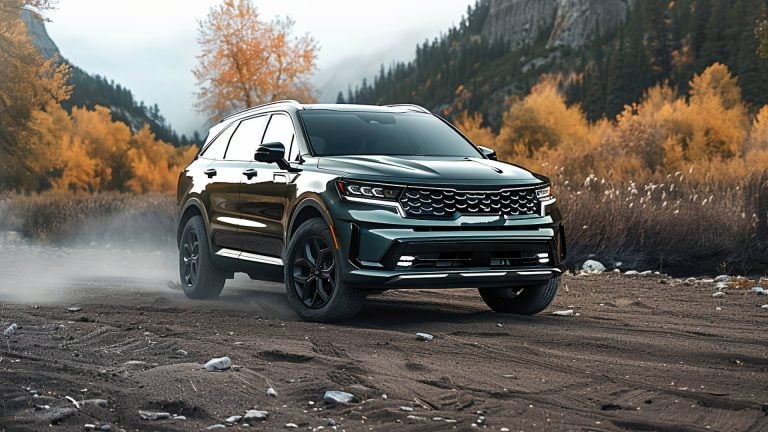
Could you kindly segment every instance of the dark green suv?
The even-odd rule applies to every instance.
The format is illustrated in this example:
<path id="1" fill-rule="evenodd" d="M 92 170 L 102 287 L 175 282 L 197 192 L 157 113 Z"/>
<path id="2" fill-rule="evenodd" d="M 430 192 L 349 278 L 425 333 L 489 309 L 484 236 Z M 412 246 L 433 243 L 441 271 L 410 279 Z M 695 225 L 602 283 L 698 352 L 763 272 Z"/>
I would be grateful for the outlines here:
<path id="1" fill-rule="evenodd" d="M 511 164 L 498 162 L 492 149 L 475 146 L 449 123 L 419 106 L 302 105 L 294 101 L 282 101 L 252 108 L 230 116 L 212 128 L 198 156 L 180 175 L 177 194 L 180 279 L 187 296 L 198 299 L 217 297 L 235 272 L 244 272 L 254 279 L 284 282 L 290 304 L 303 319 L 315 321 L 343 320 L 358 312 L 367 294 L 402 288 L 478 288 L 483 300 L 497 313 L 536 314 L 548 306 L 556 294 L 565 256 L 564 231 L 548 179 Z"/>

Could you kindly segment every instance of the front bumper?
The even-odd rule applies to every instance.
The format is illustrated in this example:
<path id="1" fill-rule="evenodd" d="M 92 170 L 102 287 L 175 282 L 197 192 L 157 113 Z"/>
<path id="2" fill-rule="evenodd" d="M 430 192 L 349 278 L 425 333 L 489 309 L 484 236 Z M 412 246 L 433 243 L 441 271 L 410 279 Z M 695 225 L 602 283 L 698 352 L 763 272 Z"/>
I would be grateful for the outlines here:
<path id="1" fill-rule="evenodd" d="M 556 206 L 550 206 L 545 216 L 530 216 L 510 218 L 495 216 L 463 216 L 453 220 L 432 220 L 404 218 L 394 210 L 361 203 L 339 202 L 331 208 L 335 232 L 344 258 L 342 264 L 345 283 L 357 289 L 377 291 L 398 288 L 424 288 L 511 287 L 542 283 L 564 272 L 565 246 L 561 218 Z"/>

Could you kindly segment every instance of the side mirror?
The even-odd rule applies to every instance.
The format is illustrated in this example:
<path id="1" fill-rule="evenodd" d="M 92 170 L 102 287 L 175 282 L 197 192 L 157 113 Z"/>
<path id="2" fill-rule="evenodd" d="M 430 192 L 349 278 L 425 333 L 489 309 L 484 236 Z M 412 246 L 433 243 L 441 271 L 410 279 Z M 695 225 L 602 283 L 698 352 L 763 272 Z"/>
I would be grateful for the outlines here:
<path id="1" fill-rule="evenodd" d="M 278 163 L 284 160 L 285 154 L 285 148 L 283 144 L 279 142 L 273 142 L 271 143 L 266 143 L 259 146 L 255 154 L 255 160 L 259 162 L 272 163 Z"/>
<path id="2" fill-rule="evenodd" d="M 482 146 L 478 146 L 478 148 L 482 153 L 484 155 L 489 159 L 493 160 L 497 160 L 497 155 L 495 150 L 487 147 Z"/>

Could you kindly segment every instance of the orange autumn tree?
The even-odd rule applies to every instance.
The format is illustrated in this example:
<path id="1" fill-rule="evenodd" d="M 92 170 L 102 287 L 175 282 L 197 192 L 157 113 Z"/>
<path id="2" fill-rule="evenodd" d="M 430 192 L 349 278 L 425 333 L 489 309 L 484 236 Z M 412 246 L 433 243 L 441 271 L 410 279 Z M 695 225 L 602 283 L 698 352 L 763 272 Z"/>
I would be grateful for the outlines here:
<path id="1" fill-rule="evenodd" d="M 233 111 L 276 100 L 291 98 L 308 102 L 313 100 L 309 79 L 316 67 L 317 43 L 308 35 L 297 37 L 291 36 L 293 21 L 289 19 L 278 19 L 268 22 L 261 20 L 257 9 L 250 0 L 226 0 L 221 4 L 212 8 L 207 18 L 199 22 L 198 41 L 201 47 L 201 53 L 198 57 L 198 64 L 192 71 L 199 85 L 197 110 L 208 115 L 211 121 L 215 121 Z"/>
<path id="2" fill-rule="evenodd" d="M 3 0 L 0 4 L 0 78 L 0 150 L 0 188 L 36 188 L 39 181 L 39 157 L 44 156 L 34 137 L 28 134 L 28 125 L 34 113 L 42 109 L 49 103 L 58 103 L 68 98 L 70 89 L 66 84 L 68 77 L 68 67 L 54 59 L 46 60 L 32 43 L 25 24 L 21 18 L 21 13 L 34 13 L 50 9 L 49 0 Z"/>

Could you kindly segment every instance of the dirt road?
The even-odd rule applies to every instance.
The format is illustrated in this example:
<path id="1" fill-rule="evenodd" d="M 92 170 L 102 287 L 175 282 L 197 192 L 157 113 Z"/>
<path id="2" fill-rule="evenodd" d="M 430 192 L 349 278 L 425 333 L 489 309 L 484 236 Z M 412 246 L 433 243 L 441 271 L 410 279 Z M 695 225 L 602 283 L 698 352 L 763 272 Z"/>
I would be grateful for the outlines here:
<path id="1" fill-rule="evenodd" d="M 565 278 L 556 302 L 547 312 L 535 317 L 502 316 L 488 311 L 474 290 L 392 292 L 373 298 L 356 321 L 340 325 L 323 325 L 298 322 L 282 297 L 280 286 L 239 280 L 229 283 L 219 301 L 194 302 L 168 287 L 164 273 L 133 269 L 133 276 L 71 276 L 25 297 L 22 278 L 6 278 L 0 291 L 0 326 L 16 323 L 21 327 L 10 337 L 0 336 L 0 431 L 81 431 L 86 424 L 107 425 L 113 430 L 199 431 L 253 408 L 269 412 L 268 419 L 249 429 L 283 431 L 290 422 L 302 430 L 324 430 L 375 431 L 509 430 L 514 431 L 768 431 L 768 309 L 760 308 L 768 298 L 733 289 L 722 298 L 713 298 L 714 284 L 684 285 L 673 280 L 660 284 L 659 277 L 637 278 L 611 275 Z M 345 390 L 358 397 L 354 404 L 330 406 L 322 401 L 326 390 Z M 228 355 L 236 366 L 226 372 L 207 372 L 200 366 L 211 358 Z M 143 420 L 138 410 L 161 411 L 187 419 Z M 164 255 L 146 258 L 146 268 L 173 261 Z M 7 257 L 0 260 L 5 275 L 21 264 Z M 554 317 L 550 311 L 573 308 L 580 316 Z M 432 342 L 416 341 L 415 332 L 434 334 Z M 83 308 L 75 313 L 66 310 L 74 304 Z M 266 393 L 271 386 L 278 393 L 274 398 Z"/>

